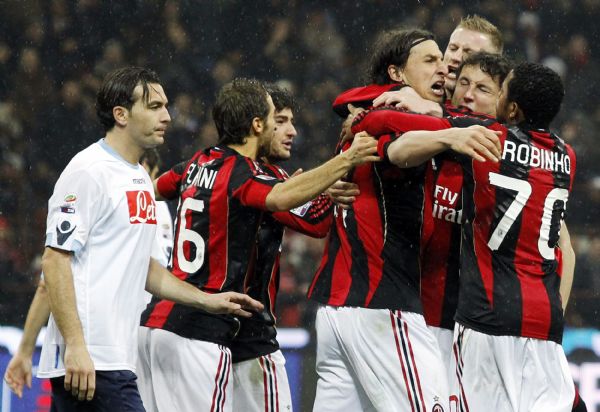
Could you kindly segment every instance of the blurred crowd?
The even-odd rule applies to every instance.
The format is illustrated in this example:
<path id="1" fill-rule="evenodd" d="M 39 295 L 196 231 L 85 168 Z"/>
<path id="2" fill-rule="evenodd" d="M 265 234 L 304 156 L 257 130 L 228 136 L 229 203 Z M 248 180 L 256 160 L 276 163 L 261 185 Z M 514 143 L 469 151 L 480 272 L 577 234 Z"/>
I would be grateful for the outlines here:
<path id="1" fill-rule="evenodd" d="M 138 0 L 121 2 L 94 0 L 3 0 L 0 23 L 0 324 L 22 326 L 39 274 L 39 257 L 43 249 L 47 200 L 59 173 L 74 154 L 103 136 L 94 111 L 95 93 L 103 76 L 114 68 L 132 64 L 150 67 L 159 73 L 170 102 L 172 123 L 161 151 L 164 169 L 184 159 L 200 148 L 216 143 L 217 136 L 210 115 L 211 102 L 217 89 L 238 75 L 277 82 L 295 92 L 300 108 L 295 115 L 299 134 L 294 143 L 293 159 L 284 165 L 289 171 L 314 166 L 332 155 L 341 122 L 330 109 L 333 97 L 348 87 L 364 84 L 362 73 L 370 42 L 381 29 L 414 26 L 423 27 L 435 32 L 442 52 L 452 31 L 462 16 L 476 13 L 490 20 L 504 32 L 505 52 L 511 59 L 543 62 L 558 72 L 565 80 L 566 96 L 560 117 L 552 127 L 574 147 L 578 155 L 576 188 L 569 202 L 567 219 L 577 255 L 576 273 L 571 303 L 567 315 L 570 326 L 599 326 L 596 320 L 600 306 L 600 232 L 600 144 L 593 142 L 600 130 L 600 105 L 596 94 L 600 85 L 599 36 L 600 0 L 444 1 L 440 0 L 402 1 L 372 0 L 354 1 L 244 0 Z M 313 308 L 304 297 L 323 250 L 323 242 L 289 232 L 284 245 L 280 299 L 278 305 L 280 326 L 310 326 Z"/>

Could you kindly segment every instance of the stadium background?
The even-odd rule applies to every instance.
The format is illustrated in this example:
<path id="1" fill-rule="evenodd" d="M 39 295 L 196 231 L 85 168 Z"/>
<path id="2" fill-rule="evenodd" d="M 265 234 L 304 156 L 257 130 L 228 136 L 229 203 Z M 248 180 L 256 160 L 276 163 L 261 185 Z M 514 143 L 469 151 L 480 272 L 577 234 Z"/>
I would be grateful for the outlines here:
<path id="1" fill-rule="evenodd" d="M 445 1 L 437 0 L 386 1 L 382 0 L 349 1 L 135 0 L 120 2 L 93 0 L 0 0 L 0 326 L 21 328 L 38 279 L 43 242 L 47 200 L 60 171 L 74 154 L 102 136 L 92 105 L 101 78 L 112 69 L 129 64 L 144 65 L 158 71 L 169 99 L 173 121 L 161 151 L 165 168 L 189 156 L 196 150 L 216 142 L 216 132 L 210 118 L 211 101 L 219 87 L 238 75 L 280 82 L 294 92 L 301 108 L 295 113 L 298 132 L 288 170 L 312 167 L 331 156 L 340 125 L 329 104 L 340 91 L 362 83 L 362 71 L 372 38 L 381 29 L 415 25 L 433 30 L 443 52 L 449 36 L 461 17 L 474 12 L 491 20 L 504 33 L 505 54 L 514 59 L 544 62 L 559 72 L 565 81 L 566 96 L 561 113 L 553 127 L 578 153 L 576 185 L 568 206 L 568 223 L 577 257 L 575 280 L 567 315 L 565 342 L 576 380 L 581 380 L 581 392 L 591 411 L 600 411 L 600 362 L 600 339 L 598 313 L 600 306 L 600 233 L 600 144 L 596 143 L 600 126 L 600 107 L 597 96 L 600 84 L 599 37 L 600 0 Z M 305 299 L 306 288 L 322 253 L 323 242 L 288 232 L 283 251 L 281 290 L 278 302 L 279 326 L 303 329 L 312 334 L 315 306 Z M 314 388 L 314 342 L 312 338 L 299 355 L 301 388 L 291 388 L 299 394 L 300 410 L 309 410 Z M 9 350 L 0 348 L 0 354 L 7 358 Z"/>

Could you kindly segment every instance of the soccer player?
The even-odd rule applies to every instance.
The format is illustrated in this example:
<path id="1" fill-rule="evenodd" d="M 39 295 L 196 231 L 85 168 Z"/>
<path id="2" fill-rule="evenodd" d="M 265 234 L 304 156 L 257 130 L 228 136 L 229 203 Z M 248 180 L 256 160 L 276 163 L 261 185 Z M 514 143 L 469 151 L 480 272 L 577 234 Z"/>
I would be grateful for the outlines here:
<path id="1" fill-rule="evenodd" d="M 38 370 L 38 377 L 50 378 L 54 408 L 59 411 L 89 410 L 143 410 L 136 384 L 135 365 L 140 302 L 144 288 L 156 295 L 217 313 L 233 313 L 244 316 L 251 315 L 242 308 L 261 309 L 262 305 L 246 296 L 234 293 L 208 294 L 178 279 L 150 257 L 156 226 L 155 206 L 152 185 L 148 174 L 138 162 L 144 150 L 161 144 L 170 119 L 166 106 L 167 99 L 156 74 L 148 69 L 129 67 L 111 72 L 104 80 L 97 96 L 97 113 L 107 135 L 76 155 L 61 174 L 49 201 L 45 250 L 41 261 L 52 314 L 48 325 Z"/>
<path id="2" fill-rule="evenodd" d="M 323 237 L 327 235 L 332 221 L 332 204 L 328 196 L 322 195 L 316 199 L 290 212 L 282 212 L 264 215 L 258 232 L 257 257 L 253 273 L 249 274 L 245 282 L 245 292 L 265 305 L 263 312 L 248 319 L 241 319 L 240 329 L 234 340 L 231 348 L 233 364 L 233 410 L 256 411 L 272 410 L 291 411 L 291 395 L 285 367 L 285 359 L 279 349 L 274 311 L 279 284 L 279 261 L 284 230 L 287 227 L 313 237 Z M 268 85 L 267 89 L 275 105 L 275 130 L 262 166 L 265 173 L 282 180 L 289 179 L 288 174 L 277 164 L 290 158 L 293 141 L 297 134 L 294 124 L 295 101 L 289 92 L 274 85 Z"/>
<path id="3" fill-rule="evenodd" d="M 386 162 L 357 167 L 345 178 L 359 185 L 360 194 L 348 210 L 336 209 L 334 223 L 322 262 L 309 289 L 309 297 L 322 304 L 317 313 L 317 390 L 314 411 L 370 410 L 390 411 L 447 409 L 448 401 L 447 379 L 437 342 L 425 325 L 420 298 L 419 243 L 422 219 L 424 167 L 402 170 Z M 370 67 L 372 85 L 365 88 L 376 89 L 383 84 L 410 85 L 425 97 L 441 104 L 443 97 L 443 83 L 446 70 L 441 53 L 431 33 L 421 30 L 403 30 L 383 33 L 375 45 Z M 354 89 L 343 94 L 335 100 L 340 103 L 353 95 Z M 493 135 L 489 130 L 476 132 Z"/>
<path id="4" fill-rule="evenodd" d="M 564 326 L 556 248 L 569 194 L 572 187 L 576 161 L 573 149 L 547 129 L 559 110 L 564 94 L 561 78 L 553 71 L 538 64 L 524 63 L 516 66 L 503 83 L 496 110 L 497 118 L 508 126 L 500 126 L 492 120 L 476 120 L 469 118 L 440 119 L 391 111 L 384 114 L 380 111 L 361 116 L 352 131 L 368 130 L 372 133 L 403 132 L 411 130 L 438 130 L 454 126 L 466 126 L 478 123 L 502 132 L 502 158 L 500 162 L 476 162 L 456 155 L 465 172 L 463 207 L 464 217 L 461 254 L 461 280 L 454 341 L 455 363 L 461 410 L 528 411 L 569 411 L 574 406 L 575 390 L 566 359 L 560 344 Z M 380 144 L 381 151 L 395 164 L 418 163 L 455 145 L 448 130 L 427 134 L 414 133 Z M 487 149 L 472 145 L 471 150 L 482 153 Z M 381 120 L 385 117 L 387 124 L 382 127 Z"/>
<path id="5" fill-rule="evenodd" d="M 24 386 L 31 387 L 32 371 L 32 358 L 37 338 L 41 329 L 47 322 L 50 315 L 50 308 L 43 276 L 40 280 L 28 312 L 19 346 L 9 363 L 5 372 L 4 378 L 10 388 L 18 397 L 22 397 Z M 151 256 L 162 265 L 166 267 L 172 246 L 172 221 L 166 202 L 158 201 L 156 211 L 157 228 L 155 241 L 152 251 Z M 151 178 L 156 178 L 159 168 L 160 158 L 156 149 L 148 149 L 142 155 L 140 162 Z M 144 307 L 149 300 L 145 299 L 139 303 Z"/>
<path id="6" fill-rule="evenodd" d="M 210 293 L 228 290 L 241 291 L 256 257 L 255 241 L 263 213 L 290 210 L 314 198 L 354 167 L 365 162 L 376 161 L 376 142 L 366 134 L 358 136 L 350 149 L 317 168 L 282 182 L 264 172 L 257 161 L 271 142 L 275 125 L 273 102 L 264 87 L 256 81 L 237 79 L 221 88 L 213 108 L 213 115 L 220 139 L 219 145 L 198 152 L 188 161 L 176 166 L 156 181 L 157 192 L 164 198 L 180 197 L 173 255 L 173 273 L 190 284 Z M 232 389 L 229 383 L 231 372 L 231 353 L 229 348 L 240 327 L 239 320 L 233 316 L 216 316 L 205 311 L 185 307 L 164 299 L 154 299 L 143 313 L 139 354 L 143 366 L 140 378 L 144 404 L 148 410 L 231 410 Z"/>

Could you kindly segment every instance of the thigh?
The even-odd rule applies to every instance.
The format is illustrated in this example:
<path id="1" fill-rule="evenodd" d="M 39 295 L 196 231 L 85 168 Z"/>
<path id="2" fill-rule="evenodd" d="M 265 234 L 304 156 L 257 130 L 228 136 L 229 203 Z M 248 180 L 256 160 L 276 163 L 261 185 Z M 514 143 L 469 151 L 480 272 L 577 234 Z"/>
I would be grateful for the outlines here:
<path id="1" fill-rule="evenodd" d="M 347 412 L 373 410 L 366 395 L 359 384 L 346 356 L 342 351 L 338 337 L 338 324 L 336 316 L 339 309 L 327 306 L 318 309 L 315 325 L 317 334 L 317 347 L 316 370 L 318 376 L 316 394 L 313 408 L 313 412 L 332 412 L 336 411 Z"/>
<path id="2" fill-rule="evenodd" d="M 60 412 L 95 412 L 108 411 L 141 412 L 145 412 L 136 384 L 136 375 L 130 371 L 124 370 L 122 371 L 96 371 L 96 387 L 94 398 L 90 401 L 79 401 L 64 389 L 64 377 L 56 378 L 51 378 L 53 410 Z"/>
<path id="3" fill-rule="evenodd" d="M 230 383 L 231 367 L 231 355 L 229 349 L 223 346 L 208 342 L 184 338 L 170 332 L 159 329 L 151 329 L 150 334 L 150 365 L 152 377 L 152 387 L 157 408 L 160 411 L 176 410 L 181 412 L 202 410 L 203 411 L 231 411 L 232 388 Z"/>
<path id="4" fill-rule="evenodd" d="M 446 373 L 437 342 L 427 327 L 422 315 L 397 311 L 352 308 L 345 316 L 343 338 L 343 345 L 361 385 L 376 410 L 381 411 L 430 410 L 447 409 L 448 393 Z"/>
<path id="5" fill-rule="evenodd" d="M 531 339 L 527 339 L 524 345 L 523 380 L 521 386 L 519 412 L 541 412 L 545 411 L 568 412 L 572 410 L 575 397 L 575 387 L 565 354 L 561 345 L 554 342 Z"/>
<path id="6" fill-rule="evenodd" d="M 255 412 L 276 411 L 292 411 L 292 406 L 290 389 L 285 368 L 285 359 L 280 350 L 276 352 L 253 359 L 233 364 L 233 411 L 240 411 Z"/>

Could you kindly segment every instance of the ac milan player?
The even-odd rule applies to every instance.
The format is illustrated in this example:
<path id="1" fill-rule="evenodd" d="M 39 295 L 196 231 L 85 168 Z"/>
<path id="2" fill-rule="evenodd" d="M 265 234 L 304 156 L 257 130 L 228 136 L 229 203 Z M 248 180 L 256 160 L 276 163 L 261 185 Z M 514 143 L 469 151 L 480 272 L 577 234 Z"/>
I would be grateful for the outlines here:
<path id="1" fill-rule="evenodd" d="M 358 136 L 350 150 L 336 157 L 319 167 L 283 182 L 264 172 L 257 160 L 271 140 L 275 126 L 273 102 L 264 87 L 256 81 L 237 79 L 223 87 L 217 96 L 213 116 L 220 138 L 220 144 L 198 152 L 188 161 L 176 166 L 156 181 L 157 192 L 164 198 L 179 198 L 172 264 L 173 273 L 190 284 L 210 293 L 228 290 L 242 291 L 247 274 L 253 273 L 256 256 L 255 240 L 264 213 L 288 210 L 301 205 L 314 198 L 354 166 L 379 159 L 375 156 L 376 142 L 365 134 Z M 143 313 L 139 351 L 142 368 L 140 389 L 147 410 L 232 410 L 231 369 L 231 344 L 240 327 L 239 320 L 232 316 L 217 316 L 200 310 L 184 307 L 168 300 L 154 299 Z"/>
<path id="2" fill-rule="evenodd" d="M 244 291 L 265 305 L 263 312 L 248 319 L 242 319 L 239 332 L 233 341 L 231 349 L 233 362 L 233 410 L 256 411 L 292 411 L 291 395 L 285 367 L 285 360 L 279 348 L 274 314 L 276 297 L 279 285 L 279 261 L 284 228 L 288 227 L 313 237 L 324 237 L 328 232 L 332 219 L 332 204 L 328 196 L 321 195 L 316 199 L 290 212 L 282 212 L 264 215 L 258 232 L 257 251 L 257 258 L 253 273 L 249 274 L 245 282 Z M 275 130 L 262 166 L 265 173 L 282 180 L 288 179 L 288 173 L 277 164 L 290 158 L 293 141 L 297 133 L 294 124 L 294 115 L 296 104 L 291 94 L 287 90 L 269 84 L 267 88 L 275 107 Z"/>
<path id="3" fill-rule="evenodd" d="M 348 210 L 337 209 L 325 255 L 309 290 L 309 297 L 323 304 L 317 314 L 317 390 L 314 411 L 370 410 L 391 411 L 447 409 L 448 398 L 446 373 L 436 341 L 424 323 L 419 295 L 420 272 L 419 265 L 419 245 L 422 217 L 424 167 L 402 170 L 386 162 L 375 165 L 363 165 L 350 172 L 346 180 L 358 183 L 360 194 Z M 419 30 L 403 30 L 384 33 L 375 44 L 371 65 L 371 90 L 391 81 L 397 86 L 409 84 L 426 98 L 442 102 L 445 69 L 439 49 L 430 32 Z M 335 102 L 342 102 L 359 89 L 353 89 L 338 97 Z M 494 134 L 488 131 L 477 131 L 483 134 Z"/>
<path id="4" fill-rule="evenodd" d="M 263 306 L 246 296 L 238 294 L 209 295 L 178 279 L 150 257 L 156 227 L 155 206 L 151 181 L 147 173 L 138 162 L 144 150 L 161 144 L 170 119 L 165 94 L 155 73 L 144 68 L 129 67 L 108 73 L 98 93 L 96 105 L 98 116 L 106 131 L 106 137 L 74 156 L 59 178 L 48 206 L 46 246 L 41 262 L 52 314 L 50 318 L 40 360 L 38 376 L 51 379 L 53 410 L 62 411 L 89 410 L 144 410 L 136 385 L 135 366 L 140 303 L 144 288 L 157 295 L 213 312 L 247 315 L 239 303 L 257 308 Z"/>
<path id="5" fill-rule="evenodd" d="M 558 113 L 564 92 L 560 77 L 551 70 L 538 64 L 524 63 L 517 66 L 504 81 L 497 105 L 497 117 L 509 126 L 504 128 L 491 120 L 478 121 L 467 117 L 443 119 L 389 111 L 384 114 L 380 111 L 361 116 L 353 131 L 367 130 L 373 133 L 400 132 L 417 129 L 435 130 L 478 123 L 502 132 L 503 155 L 500 162 L 477 162 L 457 156 L 465 172 L 463 207 L 464 218 L 461 254 L 461 277 L 459 303 L 456 318 L 454 353 L 461 410 L 528 411 L 569 411 L 573 406 L 575 389 L 561 345 L 563 322 L 558 265 L 556 253 L 560 230 L 573 180 L 576 159 L 573 150 L 559 138 L 548 131 L 549 124 Z M 395 140 L 385 139 L 380 148 L 393 163 L 402 164 L 422 161 L 454 145 L 447 130 L 433 133 L 405 135 Z M 485 148 L 473 146 L 472 150 L 483 152 Z M 382 127 L 381 120 L 388 122 Z"/>

